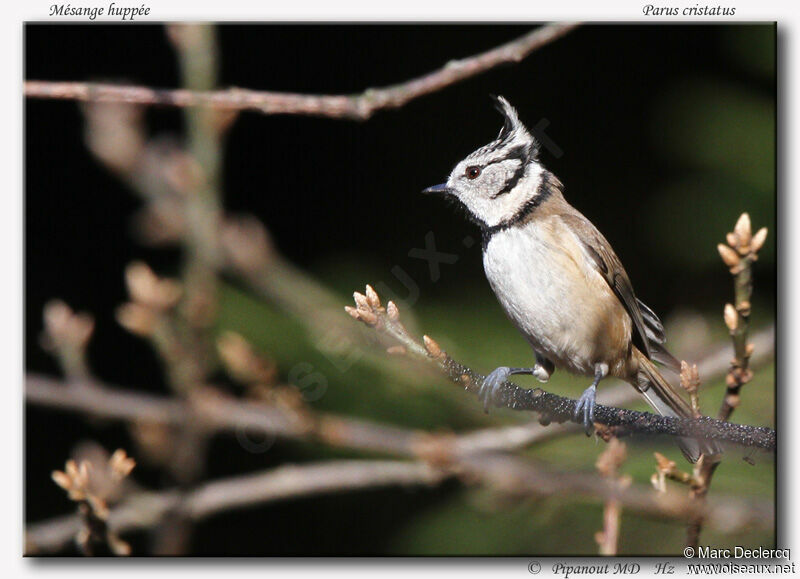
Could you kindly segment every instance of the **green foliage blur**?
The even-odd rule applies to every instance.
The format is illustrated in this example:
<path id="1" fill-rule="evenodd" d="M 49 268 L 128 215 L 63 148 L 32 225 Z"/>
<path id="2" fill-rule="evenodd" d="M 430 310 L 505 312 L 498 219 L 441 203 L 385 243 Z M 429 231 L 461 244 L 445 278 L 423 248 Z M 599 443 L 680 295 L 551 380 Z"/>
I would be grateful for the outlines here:
<path id="1" fill-rule="evenodd" d="M 679 178 L 652 197 L 647 228 L 653 242 L 663 244 L 663 257 L 680 266 L 699 270 L 717 265 L 716 253 L 705 251 L 696 251 L 696 247 L 713 247 L 720 239 L 720 233 L 728 230 L 742 212 L 748 211 L 753 221 L 760 226 L 771 226 L 776 220 L 776 164 L 775 27 L 752 26 L 727 29 L 721 40 L 731 66 L 741 67 L 761 82 L 747 87 L 709 78 L 688 78 L 665 93 L 653 110 L 652 141 L 666 159 L 685 170 Z M 759 255 L 762 267 L 775 267 L 775 246 L 772 242 Z M 664 214 L 673 216 L 669 221 L 656 218 Z M 674 223 L 680 223 L 684 230 L 674 231 Z"/>

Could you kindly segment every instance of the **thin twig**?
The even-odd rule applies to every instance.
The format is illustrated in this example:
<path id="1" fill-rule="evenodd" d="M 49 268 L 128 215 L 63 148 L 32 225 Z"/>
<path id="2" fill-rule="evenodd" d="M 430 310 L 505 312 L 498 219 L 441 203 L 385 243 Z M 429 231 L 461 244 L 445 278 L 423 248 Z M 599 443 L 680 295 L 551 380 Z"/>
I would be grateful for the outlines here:
<path id="1" fill-rule="evenodd" d="M 183 242 L 185 254 L 183 273 L 185 292 L 183 314 L 192 329 L 199 335 L 195 338 L 204 342 L 198 346 L 206 353 L 212 348 L 203 334 L 214 323 L 217 298 L 217 269 L 220 261 L 219 234 L 222 217 L 222 207 L 220 185 L 220 170 L 222 155 L 222 133 L 217 125 L 215 111 L 193 108 L 184 111 L 187 129 L 187 144 L 186 151 L 194 162 L 195 177 L 191 180 L 192 188 L 185 196 L 184 216 L 186 225 Z M 217 45 L 214 27 L 207 25 L 174 24 L 167 27 L 167 32 L 177 54 L 184 86 L 191 90 L 208 90 L 216 85 L 217 69 Z"/>
<path id="2" fill-rule="evenodd" d="M 727 378 L 727 390 L 719 411 L 718 416 L 721 420 L 728 420 L 740 401 L 739 397 L 742 386 L 751 380 L 750 359 L 754 351 L 755 346 L 748 342 L 749 322 L 752 294 L 752 273 L 753 263 L 757 260 L 758 254 L 766 239 L 767 229 L 763 228 L 752 236 L 749 214 L 745 213 L 738 220 L 733 232 L 728 234 L 729 247 L 737 253 L 739 258 L 738 262 L 728 264 L 730 271 L 734 278 L 734 305 L 726 304 L 725 320 L 730 332 L 734 351 L 734 357 Z M 719 249 L 724 253 L 724 247 L 721 243 Z M 732 255 L 726 254 L 728 260 L 732 260 Z"/>
<path id="3" fill-rule="evenodd" d="M 220 189 L 221 133 L 215 123 L 215 111 L 202 108 L 188 108 L 184 110 L 188 137 L 186 151 L 194 162 L 195 175 L 191 189 L 185 197 L 184 213 L 186 226 L 183 238 L 184 253 L 182 278 L 184 294 L 175 325 L 180 351 L 200 369 L 199 378 L 204 378 L 213 366 L 213 349 L 210 330 L 216 318 L 219 251 L 219 232 L 222 210 Z M 215 28 L 207 24 L 174 24 L 167 26 L 167 34 L 176 52 L 183 84 L 188 90 L 207 91 L 216 87 L 217 67 L 217 48 Z M 175 437 L 174 453 L 169 465 L 172 477 L 185 492 L 202 476 L 206 462 L 207 435 L 196 416 L 190 414 Z M 187 551 L 193 529 L 185 501 L 179 501 L 155 529 L 154 555 L 182 555 Z M 187 396 L 197 384 L 186 384 L 177 391 L 182 396 Z"/>
<path id="4" fill-rule="evenodd" d="M 749 320 L 751 310 L 752 288 L 752 268 L 767 237 L 767 228 L 762 228 L 753 236 L 750 218 L 747 213 L 743 213 L 738 219 L 733 231 L 726 235 L 727 244 L 718 244 L 720 256 L 734 278 L 734 304 L 726 304 L 723 317 L 731 336 L 734 354 L 726 380 L 727 388 L 718 415 L 720 420 L 727 421 L 740 402 L 740 391 L 743 385 L 750 381 L 753 374 L 750 368 L 750 361 L 755 349 L 755 344 L 748 342 Z M 690 496 L 700 507 L 705 503 L 714 474 L 720 462 L 720 457 L 704 456 L 694 468 L 690 492 Z M 687 545 L 697 549 L 699 544 L 701 531 L 705 520 L 700 508 L 698 513 L 690 522 L 687 529 Z"/>
<path id="5" fill-rule="evenodd" d="M 622 507 L 619 501 L 615 498 L 609 498 L 604 502 L 603 517 L 603 528 L 595 534 L 595 539 L 598 544 L 600 554 L 606 556 L 613 556 L 617 554 Z M 613 435 L 608 435 L 608 447 L 601 454 L 596 462 L 596 467 L 601 476 L 623 488 L 629 486 L 632 480 L 629 476 L 618 476 L 619 467 L 625 462 L 627 456 L 626 445 Z"/>
<path id="6" fill-rule="evenodd" d="M 399 108 L 413 100 L 487 71 L 502 64 L 519 62 L 531 53 L 557 39 L 578 26 L 573 23 L 559 23 L 542 26 L 515 40 L 475 56 L 449 62 L 444 67 L 420 77 L 392 86 L 367 90 L 357 95 L 314 95 L 250 90 L 235 88 L 219 91 L 162 90 L 139 86 L 124 86 L 76 82 L 25 81 L 24 94 L 31 98 L 65 99 L 82 101 L 134 103 L 152 105 L 186 107 L 206 107 L 230 110 L 248 110 L 268 114 L 296 114 L 356 120 L 367 120 L 378 110 Z"/>

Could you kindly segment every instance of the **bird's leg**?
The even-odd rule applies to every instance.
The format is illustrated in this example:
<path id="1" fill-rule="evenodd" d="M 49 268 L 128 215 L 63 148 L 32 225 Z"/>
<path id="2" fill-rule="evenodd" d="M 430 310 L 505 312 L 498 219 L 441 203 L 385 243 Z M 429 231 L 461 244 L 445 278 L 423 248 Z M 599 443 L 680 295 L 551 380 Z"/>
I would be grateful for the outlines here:
<path id="1" fill-rule="evenodd" d="M 555 369 L 554 363 L 540 353 L 536 352 L 536 365 L 531 368 L 498 367 L 487 376 L 479 390 L 479 398 L 484 402 L 484 410 L 488 413 L 488 408 L 498 387 L 504 382 L 508 380 L 509 376 L 516 374 L 530 374 L 537 378 L 540 382 L 547 382 Z"/>
<path id="2" fill-rule="evenodd" d="M 484 409 L 488 414 L 488 409 L 496 391 L 511 375 L 518 374 L 529 374 L 536 375 L 537 368 L 540 368 L 537 363 L 537 367 L 529 368 L 499 367 L 487 375 L 478 392 L 479 399 L 483 401 Z"/>
<path id="3" fill-rule="evenodd" d="M 595 400 L 597 384 L 608 374 L 608 365 L 604 363 L 597 363 L 595 367 L 594 379 L 591 385 L 586 389 L 578 400 L 575 408 L 574 419 L 578 422 L 583 424 L 587 435 L 588 436 L 592 434 L 594 429 L 594 416 L 596 404 Z"/>
<path id="4" fill-rule="evenodd" d="M 536 365 L 533 369 L 532 375 L 543 383 L 547 382 L 555 369 L 553 362 L 537 352 L 536 355 Z"/>

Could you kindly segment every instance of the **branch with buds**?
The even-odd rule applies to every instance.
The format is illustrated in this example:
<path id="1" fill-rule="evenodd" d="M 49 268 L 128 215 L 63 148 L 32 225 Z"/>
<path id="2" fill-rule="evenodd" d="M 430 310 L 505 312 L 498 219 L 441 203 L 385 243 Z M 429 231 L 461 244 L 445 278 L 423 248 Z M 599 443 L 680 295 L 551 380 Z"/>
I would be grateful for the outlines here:
<path id="1" fill-rule="evenodd" d="M 424 463 L 386 460 L 334 460 L 300 465 L 283 465 L 266 471 L 201 483 L 186 494 L 171 489 L 160 492 L 139 492 L 128 496 L 119 505 L 103 514 L 102 525 L 103 534 L 114 538 L 114 545 L 123 550 L 128 546 L 115 537 L 119 534 L 138 529 L 150 529 L 158 526 L 167 513 L 184 503 L 186 514 L 195 522 L 228 510 L 305 496 L 390 486 L 435 485 L 448 476 Z M 55 552 L 63 548 L 78 534 L 83 536 L 84 523 L 80 516 L 67 516 L 29 525 L 25 532 L 26 551 L 30 554 Z M 57 471 L 54 476 L 59 484 L 71 485 L 71 475 Z M 73 474 L 81 468 L 69 463 L 66 469 Z"/>
<path id="2" fill-rule="evenodd" d="M 595 413 L 595 422 L 613 428 L 613 434 L 619 437 L 636 434 L 645 435 L 666 435 L 704 439 L 714 439 L 748 447 L 775 450 L 776 433 L 772 428 L 733 424 L 708 417 L 691 419 L 660 416 L 649 413 L 597 405 Z M 422 344 L 409 333 L 400 321 L 400 314 L 396 304 L 390 301 L 383 307 L 378 295 L 371 286 L 367 286 L 365 294 L 354 293 L 355 307 L 345 306 L 346 312 L 355 319 L 394 339 L 403 349 L 397 351 L 419 359 L 426 359 L 435 364 L 454 382 L 470 392 L 477 393 L 485 377 L 453 359 L 429 336 L 423 336 Z M 496 406 L 518 410 L 539 412 L 541 423 L 574 421 L 574 412 L 577 401 L 547 392 L 540 388 L 523 389 L 506 380 L 496 391 L 493 402 Z"/>
<path id="3" fill-rule="evenodd" d="M 77 503 L 82 525 L 77 535 L 76 540 L 82 552 L 87 556 L 106 555 L 130 555 L 130 546 L 108 528 L 109 510 L 107 502 L 122 481 L 128 476 L 135 466 L 135 461 L 127 456 L 124 450 L 118 448 L 101 470 L 87 461 L 81 461 L 79 465 L 75 460 L 67 460 L 64 471 L 54 471 L 52 475 L 53 481 L 67 492 L 69 498 Z"/>
<path id="4" fill-rule="evenodd" d="M 734 304 L 727 303 L 724 309 L 723 318 L 731 336 L 734 353 L 726 379 L 726 392 L 718 413 L 718 418 L 726 422 L 740 403 L 740 389 L 752 379 L 753 373 L 750 367 L 750 360 L 755 350 L 754 344 L 748 341 L 749 322 L 753 286 L 752 267 L 758 257 L 758 253 L 765 243 L 768 231 L 766 227 L 761 228 L 753 236 L 749 213 L 743 213 L 737 221 L 732 232 L 726 235 L 726 244 L 719 244 L 717 248 L 722 260 L 729 270 L 734 279 Z M 705 456 L 695 465 L 693 475 L 687 479 L 690 486 L 690 498 L 702 507 L 705 501 L 716 469 L 720 462 L 720 457 Z M 699 509 L 698 514 L 690 521 L 687 531 L 687 546 L 698 548 L 704 518 Z"/>
<path id="5" fill-rule="evenodd" d="M 176 310 L 183 294 L 182 285 L 176 280 L 158 277 L 144 262 L 133 262 L 126 267 L 125 278 L 130 301 L 118 307 L 116 314 L 118 323 L 131 333 L 149 341 L 164 362 L 170 386 L 178 393 L 186 395 L 202 380 L 205 372 L 204 361 L 185 340 L 185 332 L 180 331 L 180 324 Z"/>
<path id="6" fill-rule="evenodd" d="M 726 303 L 724 311 L 724 320 L 732 339 L 734 351 L 734 358 L 726 379 L 727 391 L 717 416 L 722 420 L 727 420 L 738 405 L 740 400 L 739 394 L 742 386 L 751 380 L 752 372 L 748 366 L 755 347 L 747 341 L 753 284 L 752 283 L 752 265 L 758 258 L 758 252 L 764 245 L 768 231 L 765 226 L 753 235 L 750 218 L 747 213 L 743 213 L 738 220 L 733 231 L 726 235 L 727 245 L 719 244 L 717 248 L 723 261 L 734 278 L 734 304 Z"/>
<path id="7" fill-rule="evenodd" d="M 71 382 L 80 383 L 90 377 L 90 372 L 86 357 L 86 350 L 94 329 L 94 319 L 90 314 L 83 312 L 76 313 L 64 302 L 60 300 L 52 300 L 45 304 L 43 314 L 44 330 L 40 340 L 42 347 L 56 357 L 63 373 Z"/>

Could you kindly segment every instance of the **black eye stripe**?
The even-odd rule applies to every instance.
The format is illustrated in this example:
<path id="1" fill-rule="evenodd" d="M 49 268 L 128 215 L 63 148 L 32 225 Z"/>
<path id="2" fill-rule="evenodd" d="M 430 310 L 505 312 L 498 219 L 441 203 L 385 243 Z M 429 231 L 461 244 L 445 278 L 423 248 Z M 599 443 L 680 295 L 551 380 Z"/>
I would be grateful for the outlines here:
<path id="1" fill-rule="evenodd" d="M 510 160 L 516 160 L 524 165 L 527 161 L 529 157 L 529 148 L 524 145 L 520 145 L 509 150 L 506 155 L 485 163 L 484 167 Z"/>
<path id="2" fill-rule="evenodd" d="M 498 192 L 489 198 L 494 199 L 511 191 L 524 176 L 528 162 L 531 157 L 531 148 L 525 145 L 520 145 L 508 150 L 505 156 L 486 162 L 483 166 L 477 165 L 471 165 L 466 168 L 465 175 L 468 179 L 475 179 L 481 174 L 482 170 L 494 164 L 515 160 L 521 164 L 517 167 L 512 176 L 507 179 L 502 189 Z M 470 176 L 470 172 L 476 168 L 478 172 L 474 176 Z"/>
<path id="3" fill-rule="evenodd" d="M 510 178 L 506 180 L 503 188 L 498 192 L 490 197 L 491 199 L 495 199 L 500 196 L 510 192 L 511 190 L 515 188 L 519 181 L 521 180 L 525 173 L 527 165 L 525 163 L 521 163 L 521 164 Z"/>

